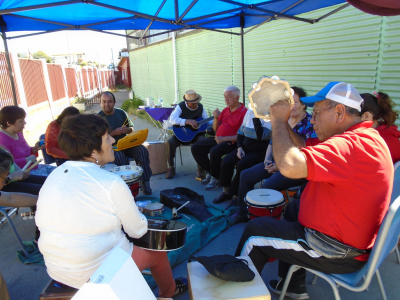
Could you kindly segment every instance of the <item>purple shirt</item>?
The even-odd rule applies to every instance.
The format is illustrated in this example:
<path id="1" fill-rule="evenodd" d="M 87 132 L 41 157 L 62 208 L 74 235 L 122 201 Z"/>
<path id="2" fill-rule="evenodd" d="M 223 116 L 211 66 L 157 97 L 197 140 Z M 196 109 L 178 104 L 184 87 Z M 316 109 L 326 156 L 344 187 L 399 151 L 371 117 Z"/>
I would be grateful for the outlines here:
<path id="1" fill-rule="evenodd" d="M 23 168 L 26 164 L 27 163 L 25 158 L 31 155 L 32 155 L 32 149 L 25 140 L 22 132 L 17 134 L 19 138 L 17 141 L 6 134 L 0 131 L 0 146 L 1 146 L 5 149 L 11 153 L 14 158 L 15 163 L 21 168 Z M 38 166 L 36 166 L 36 167 L 32 169 L 38 169 Z"/>

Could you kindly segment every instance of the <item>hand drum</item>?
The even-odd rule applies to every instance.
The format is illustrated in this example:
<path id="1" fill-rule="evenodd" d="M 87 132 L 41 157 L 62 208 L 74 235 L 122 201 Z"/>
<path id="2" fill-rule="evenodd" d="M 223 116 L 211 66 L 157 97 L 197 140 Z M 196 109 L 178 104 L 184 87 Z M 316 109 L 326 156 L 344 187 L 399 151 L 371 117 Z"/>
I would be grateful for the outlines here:
<path id="1" fill-rule="evenodd" d="M 288 100 L 291 105 L 295 104 L 294 103 L 293 96 L 293 91 L 287 81 L 279 79 L 279 76 L 274 76 L 270 77 L 262 76 L 259 81 L 253 84 L 252 89 L 248 94 L 248 96 L 256 117 L 269 120 L 270 118 L 270 106 L 279 101 L 280 100 Z"/>

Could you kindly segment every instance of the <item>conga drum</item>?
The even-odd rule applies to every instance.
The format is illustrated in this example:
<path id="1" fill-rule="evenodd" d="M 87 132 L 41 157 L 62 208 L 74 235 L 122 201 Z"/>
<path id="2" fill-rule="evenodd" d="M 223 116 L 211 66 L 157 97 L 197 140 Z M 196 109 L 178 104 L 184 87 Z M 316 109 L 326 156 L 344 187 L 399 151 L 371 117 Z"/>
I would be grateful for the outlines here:
<path id="1" fill-rule="evenodd" d="M 274 190 L 268 189 L 256 189 L 247 193 L 245 200 L 246 206 L 247 204 L 249 218 L 252 219 L 259 217 L 272 217 L 277 219 L 281 218 L 282 213 L 285 203 L 283 195 L 279 192 Z"/>
<path id="2" fill-rule="evenodd" d="M 149 153 L 150 165 L 152 172 L 153 176 L 154 175 L 162 173 L 166 173 L 168 170 L 167 158 L 166 149 L 166 145 L 164 142 L 160 141 L 155 141 L 153 142 L 145 142 L 142 146 L 146 147 Z"/>

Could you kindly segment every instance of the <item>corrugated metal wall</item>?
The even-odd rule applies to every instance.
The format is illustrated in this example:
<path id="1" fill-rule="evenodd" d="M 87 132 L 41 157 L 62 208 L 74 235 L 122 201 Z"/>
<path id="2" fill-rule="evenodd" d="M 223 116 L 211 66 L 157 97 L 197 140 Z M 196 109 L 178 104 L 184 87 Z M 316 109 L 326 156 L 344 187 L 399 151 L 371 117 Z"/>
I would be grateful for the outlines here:
<path id="1" fill-rule="evenodd" d="M 0 52 L 0 108 L 10 105 L 14 105 L 13 94 L 11 86 L 11 81 L 10 81 L 8 69 L 6 59 L 5 52 Z M 14 77 L 14 81 L 16 92 L 17 99 L 17 103 L 20 104 L 19 94 L 18 92 L 17 83 L 15 79 L 15 74 Z M 10 56 L 10 60 L 12 61 L 11 58 Z M 11 67 L 14 69 L 14 66 Z"/>
<path id="2" fill-rule="evenodd" d="M 47 92 L 45 85 L 44 76 L 42 66 L 42 62 L 39 60 L 19 59 L 19 61 L 24 89 L 28 107 L 47 101 L 48 101 L 48 97 Z"/>
<path id="3" fill-rule="evenodd" d="M 68 97 L 71 98 L 76 96 L 78 91 L 77 83 L 76 78 L 76 72 L 74 68 L 65 68 L 65 72 L 67 81 L 68 91 Z"/>
<path id="4" fill-rule="evenodd" d="M 64 81 L 64 77 L 61 65 L 51 64 L 47 64 L 47 67 L 48 71 L 51 90 L 52 96 L 53 101 L 56 101 L 62 99 L 66 96 Z"/>
<path id="5" fill-rule="evenodd" d="M 371 92 L 375 90 L 381 90 L 388 93 L 397 104 L 396 110 L 400 110 L 400 50 L 400 17 L 381 17 L 366 14 L 352 7 L 347 8 L 313 25 L 291 20 L 282 20 L 270 22 L 255 29 L 244 36 L 245 52 L 245 91 L 250 90 L 251 84 L 264 75 L 277 75 L 287 80 L 293 85 L 303 86 L 309 94 L 314 94 L 329 81 L 346 81 L 351 83 L 361 92 Z M 211 31 L 197 31 L 186 35 L 178 36 L 176 40 L 177 72 L 180 99 L 187 89 L 194 89 L 203 96 L 203 103 L 210 111 L 217 106 L 224 107 L 224 101 L 222 96 L 224 87 L 233 84 L 241 88 L 240 37 Z M 171 41 L 162 43 L 131 51 L 132 87 L 136 94 L 157 97 L 157 93 L 151 94 L 155 81 L 149 79 L 149 74 L 154 71 L 154 61 L 169 64 L 173 63 L 171 54 L 154 50 L 164 44 L 166 49 L 172 49 Z M 334 6 L 305 14 L 306 17 L 317 18 L 328 12 L 332 11 Z M 164 71 L 171 75 L 171 90 L 174 85 L 172 72 Z M 159 73 L 161 69 L 158 65 L 158 77 L 164 77 Z M 232 31 L 238 32 L 239 28 Z"/>

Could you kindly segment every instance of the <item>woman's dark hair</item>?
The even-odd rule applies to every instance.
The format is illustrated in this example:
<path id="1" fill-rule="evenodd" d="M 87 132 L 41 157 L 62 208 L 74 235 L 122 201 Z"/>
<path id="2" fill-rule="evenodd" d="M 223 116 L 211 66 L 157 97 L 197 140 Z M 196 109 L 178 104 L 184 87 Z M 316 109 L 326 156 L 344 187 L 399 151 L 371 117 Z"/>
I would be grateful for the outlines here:
<path id="1" fill-rule="evenodd" d="M 10 170 L 11 163 L 12 165 L 14 161 L 14 160 L 12 155 L 6 150 L 1 147 L 0 148 L 0 175 L 2 175 Z"/>
<path id="2" fill-rule="evenodd" d="M 361 113 L 369 112 L 373 115 L 373 120 L 378 120 L 380 125 L 387 125 L 387 127 L 392 126 L 398 117 L 399 114 L 393 110 L 394 103 L 391 99 L 387 94 L 382 92 L 378 92 L 377 96 L 367 93 L 361 94 L 361 96 L 364 100 L 364 106 Z"/>
<path id="3" fill-rule="evenodd" d="M 306 97 L 307 95 L 307 94 L 304 89 L 300 87 L 292 86 L 291 88 L 293 89 L 294 93 L 298 95 L 300 97 L 298 98 Z M 305 105 L 301 100 L 300 98 L 299 100 L 302 105 Z M 305 110 L 308 108 L 306 107 L 303 109 Z"/>
<path id="4" fill-rule="evenodd" d="M 67 117 L 77 115 L 80 113 L 78 109 L 72 106 L 65 108 L 55 121 L 60 125 L 65 117 Z"/>
<path id="5" fill-rule="evenodd" d="M 10 126 L 6 124 L 8 123 L 12 125 L 15 124 L 16 120 L 25 118 L 26 114 L 26 113 L 23 108 L 16 106 L 4 106 L 0 111 L 0 124 L 3 129 L 4 129 Z"/>
<path id="6" fill-rule="evenodd" d="M 98 115 L 90 114 L 88 115 L 80 114 L 66 119 L 64 121 L 61 125 L 61 130 L 58 137 L 58 142 L 61 148 L 66 154 L 69 160 L 82 160 L 86 157 L 90 157 L 93 151 L 96 150 L 101 154 L 102 136 L 108 132 L 109 128 L 107 121 Z"/>
<path id="7" fill-rule="evenodd" d="M 114 101 L 115 102 L 116 102 L 115 97 L 113 93 L 109 91 L 104 91 L 106 92 L 102 92 L 100 96 L 100 99 L 102 95 L 105 94 L 111 95 Z"/>

